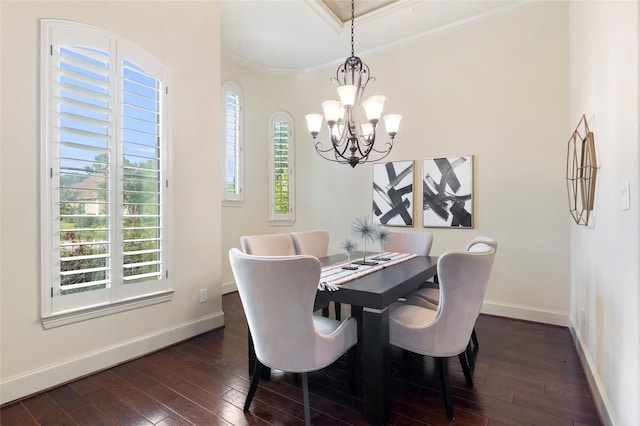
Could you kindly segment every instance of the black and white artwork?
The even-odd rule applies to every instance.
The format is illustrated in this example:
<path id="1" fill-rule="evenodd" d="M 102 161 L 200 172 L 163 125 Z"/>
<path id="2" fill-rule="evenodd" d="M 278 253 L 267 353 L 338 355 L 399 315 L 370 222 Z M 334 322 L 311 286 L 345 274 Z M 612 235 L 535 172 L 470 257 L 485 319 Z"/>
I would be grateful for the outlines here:
<path id="1" fill-rule="evenodd" d="M 400 161 L 396 162 L 377 163 L 373 165 L 373 210 L 374 220 L 382 225 L 399 226 L 413 226 L 413 193 L 414 171 L 414 161 Z"/>
<path id="2" fill-rule="evenodd" d="M 461 156 L 459 157 L 449 157 L 424 160 L 423 177 L 423 226 L 428 227 L 440 227 L 473 228 L 473 156 Z"/>

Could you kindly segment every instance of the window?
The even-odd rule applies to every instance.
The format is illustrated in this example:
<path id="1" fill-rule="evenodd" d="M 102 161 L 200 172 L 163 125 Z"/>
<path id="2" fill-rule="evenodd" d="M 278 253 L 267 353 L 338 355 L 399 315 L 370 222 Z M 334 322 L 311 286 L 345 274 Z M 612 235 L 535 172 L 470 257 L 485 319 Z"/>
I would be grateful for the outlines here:
<path id="1" fill-rule="evenodd" d="M 243 141 L 243 96 L 240 87 L 232 81 L 228 81 L 223 84 L 222 93 L 223 98 L 222 113 L 223 144 L 224 152 L 222 157 L 224 162 L 223 169 L 224 174 L 223 179 L 223 205 L 240 205 L 244 200 L 243 175 L 244 162 Z"/>
<path id="2" fill-rule="evenodd" d="M 292 118 L 288 113 L 280 111 L 274 114 L 270 121 L 270 145 L 269 149 L 270 159 L 270 221 L 274 224 L 281 224 L 286 225 L 291 224 L 295 221 L 294 190 L 294 127 Z"/>
<path id="3" fill-rule="evenodd" d="M 42 317 L 46 328 L 143 305 L 168 300 L 171 296 L 168 278 L 168 187 L 169 183 L 168 72 L 160 63 L 138 48 L 117 36 L 91 26 L 63 21 L 42 20 L 42 154 L 43 170 L 42 195 L 42 238 L 43 282 Z"/>

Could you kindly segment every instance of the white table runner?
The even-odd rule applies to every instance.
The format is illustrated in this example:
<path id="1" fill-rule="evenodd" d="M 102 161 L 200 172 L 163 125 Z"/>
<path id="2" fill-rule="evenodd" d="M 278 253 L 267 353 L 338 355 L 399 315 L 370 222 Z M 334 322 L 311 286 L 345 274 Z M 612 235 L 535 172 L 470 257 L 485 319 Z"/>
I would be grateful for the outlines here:
<path id="1" fill-rule="evenodd" d="M 345 261 L 326 266 L 322 268 L 320 281 L 318 287 L 319 290 L 324 290 L 333 291 L 338 290 L 340 285 L 368 274 L 410 259 L 417 256 L 414 254 L 389 252 L 384 252 L 381 257 L 391 259 L 386 261 L 375 260 L 374 258 L 379 257 L 380 253 L 368 255 L 365 260 L 377 262 L 377 265 L 351 265 L 359 268 L 356 270 L 347 270 L 341 268 L 349 262 Z M 351 258 L 353 262 L 362 260 L 362 257 Z"/>

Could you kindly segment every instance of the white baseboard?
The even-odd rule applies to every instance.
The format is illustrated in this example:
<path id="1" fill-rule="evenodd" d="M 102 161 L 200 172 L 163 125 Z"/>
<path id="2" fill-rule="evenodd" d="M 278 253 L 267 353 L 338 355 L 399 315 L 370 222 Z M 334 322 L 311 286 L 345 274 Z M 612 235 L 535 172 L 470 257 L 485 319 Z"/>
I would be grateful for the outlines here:
<path id="1" fill-rule="evenodd" d="M 481 309 L 481 313 L 511 318 L 562 326 L 569 326 L 569 319 L 568 312 L 556 311 L 519 305 L 509 304 L 485 300 Z"/>
<path id="2" fill-rule="evenodd" d="M 585 345 L 579 333 L 575 329 L 572 320 L 569 328 L 576 350 L 584 371 L 601 420 L 605 426 L 609 426 L 617 424 L 613 421 L 611 413 L 613 413 L 611 404 L 604 391 L 604 387 L 598 375 L 590 355 L 585 349 Z"/>
<path id="3" fill-rule="evenodd" d="M 237 286 L 235 282 L 230 282 L 226 283 L 223 283 L 222 286 L 222 295 L 223 295 L 237 291 Z"/>
<path id="4" fill-rule="evenodd" d="M 6 379 L 0 383 L 0 404 L 4 404 L 42 391 L 101 370 L 108 368 L 155 351 L 219 327 L 224 326 L 224 313 L 220 311 L 209 316 L 185 323 L 128 341 L 90 353 L 85 354 L 69 360 L 37 370 Z"/>

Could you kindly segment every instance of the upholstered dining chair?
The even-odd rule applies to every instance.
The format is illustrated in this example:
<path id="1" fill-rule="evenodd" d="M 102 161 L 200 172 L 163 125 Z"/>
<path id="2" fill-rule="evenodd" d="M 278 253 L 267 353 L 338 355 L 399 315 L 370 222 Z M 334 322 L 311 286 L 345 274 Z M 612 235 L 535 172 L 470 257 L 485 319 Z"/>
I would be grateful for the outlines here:
<path id="1" fill-rule="evenodd" d="M 290 234 L 293 241 L 295 253 L 298 254 L 305 254 L 320 258 L 328 256 L 328 249 L 330 240 L 330 236 L 328 232 L 324 230 L 316 230 L 312 231 L 305 231 L 293 232 Z"/>
<path id="2" fill-rule="evenodd" d="M 256 359 L 254 372 L 244 406 L 245 412 L 250 408 L 264 366 L 302 375 L 302 382 L 305 424 L 310 426 L 310 415 L 307 373 L 326 367 L 348 352 L 349 382 L 353 391 L 355 378 L 354 368 L 355 358 L 354 350 L 357 339 L 357 324 L 355 319 L 350 317 L 342 322 L 313 314 L 312 310 L 321 272 L 321 265 L 317 258 L 307 255 L 285 256 L 255 256 L 246 254 L 235 248 L 229 251 L 229 258 L 249 327 L 254 340 Z"/>
<path id="3" fill-rule="evenodd" d="M 389 240 L 385 243 L 384 248 L 385 251 L 400 253 L 408 253 L 423 256 L 429 256 L 433 242 L 433 233 L 425 231 L 421 232 L 409 232 L 389 231 Z M 421 286 L 436 285 L 430 282 L 426 282 Z M 405 300 L 402 297 L 400 301 Z"/>
<path id="4" fill-rule="evenodd" d="M 242 249 L 245 253 L 250 254 L 264 256 L 282 256 L 293 255 L 294 253 L 293 245 L 291 237 L 289 234 L 279 233 L 281 234 L 269 234 L 259 235 L 241 236 L 240 239 Z"/>
<path id="5" fill-rule="evenodd" d="M 389 239 L 383 248 L 387 251 L 401 253 L 409 253 L 424 256 L 429 256 L 433 242 L 433 233 L 424 231 L 425 232 L 407 232 L 389 231 Z"/>
<path id="6" fill-rule="evenodd" d="M 468 251 L 450 251 L 441 255 L 438 260 L 438 272 L 441 298 L 436 311 L 407 302 L 392 309 L 389 315 L 389 336 L 391 345 L 416 353 L 435 357 L 439 366 L 447 416 L 451 420 L 454 416 L 449 386 L 448 365 L 448 358 L 457 355 L 460 361 L 468 387 L 474 385 L 466 356 L 466 350 L 472 330 L 481 307 L 495 256 L 495 249 L 485 244 L 477 244 Z"/>
<path id="7" fill-rule="evenodd" d="M 264 234 L 244 236 L 239 237 L 243 253 L 261 256 L 286 256 L 294 254 L 293 244 L 290 234 L 276 233 L 274 234 Z M 254 373 L 255 363 L 255 356 L 254 343 L 250 329 L 248 335 L 249 357 L 248 370 L 250 375 Z M 262 373 L 265 377 L 269 377 L 270 373 L 270 369 L 263 369 Z"/>
<path id="8" fill-rule="evenodd" d="M 410 303 L 422 306 L 436 311 L 440 298 L 440 289 L 436 286 L 426 286 L 410 294 L 407 298 Z M 497 251 L 498 247 L 498 244 L 496 240 L 492 238 L 484 236 L 476 236 L 467 245 L 465 249 L 467 251 L 471 250 L 476 244 L 487 244 Z M 471 336 L 471 339 L 475 347 L 478 348 L 478 341 L 474 326 Z M 473 361 L 471 358 L 470 361 L 473 365 Z"/>
<path id="9" fill-rule="evenodd" d="M 293 232 L 290 234 L 293 241 L 295 254 L 305 254 L 320 258 L 328 256 L 328 251 L 330 236 L 328 232 L 324 230 L 315 230 L 313 231 L 303 231 Z M 341 303 L 334 303 L 335 317 L 337 320 L 341 320 Z M 329 317 L 329 303 L 325 306 L 315 307 L 322 309 L 323 316 Z"/>

